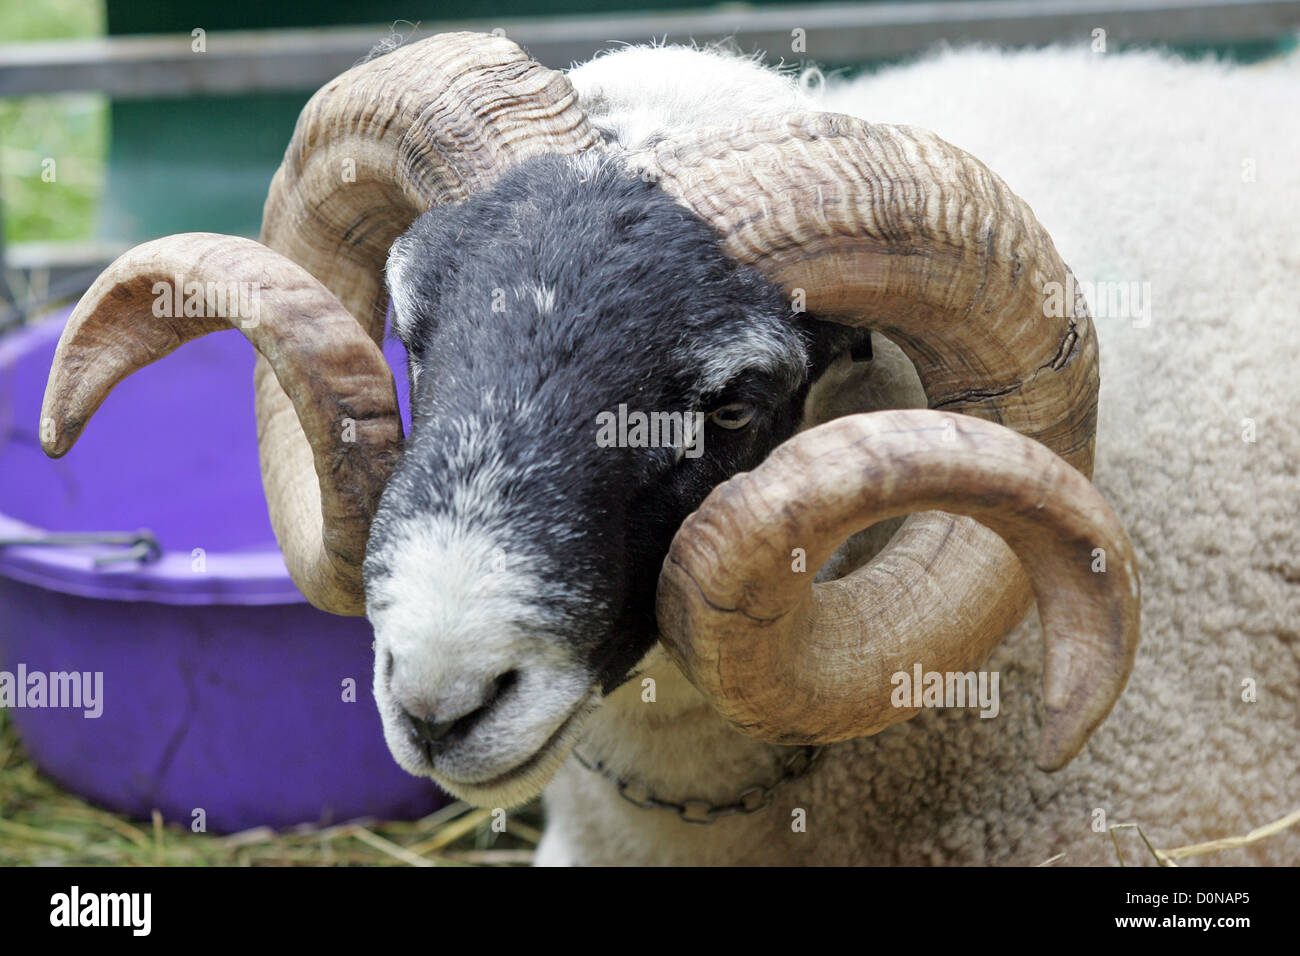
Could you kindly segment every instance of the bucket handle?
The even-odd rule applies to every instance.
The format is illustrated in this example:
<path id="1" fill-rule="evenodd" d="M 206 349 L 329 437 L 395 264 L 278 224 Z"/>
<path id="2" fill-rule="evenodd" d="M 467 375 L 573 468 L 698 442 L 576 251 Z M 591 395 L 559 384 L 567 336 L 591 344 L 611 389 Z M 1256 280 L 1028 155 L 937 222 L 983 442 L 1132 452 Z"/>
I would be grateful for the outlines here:
<path id="1" fill-rule="evenodd" d="M 24 537 L 0 537 L 0 548 L 8 546 L 33 546 L 72 547 L 88 545 L 106 545 L 123 546 L 127 549 L 120 553 L 98 556 L 93 559 L 96 568 L 126 561 L 153 562 L 161 557 L 161 547 L 156 537 L 150 530 L 143 529 L 133 532 L 106 532 L 98 533 L 50 532 Z"/>

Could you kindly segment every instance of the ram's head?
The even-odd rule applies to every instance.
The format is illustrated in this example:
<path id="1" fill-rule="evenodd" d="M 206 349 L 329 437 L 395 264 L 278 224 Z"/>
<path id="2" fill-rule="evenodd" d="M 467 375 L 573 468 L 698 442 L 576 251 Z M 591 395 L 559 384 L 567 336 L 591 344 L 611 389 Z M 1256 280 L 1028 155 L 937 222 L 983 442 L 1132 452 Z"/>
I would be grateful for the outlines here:
<path id="1" fill-rule="evenodd" d="M 109 268 L 78 306 L 56 354 L 41 424 L 47 452 L 61 456 L 117 381 L 198 335 L 238 326 L 259 351 L 256 384 L 262 470 L 273 525 L 294 581 L 314 605 L 340 614 L 367 614 L 376 629 L 375 692 L 396 760 L 470 800 L 501 805 L 532 797 L 553 773 L 602 697 L 624 682 L 658 639 L 717 710 L 744 732 L 779 743 L 831 742 L 873 733 L 915 712 L 890 705 L 891 675 L 900 670 L 966 671 L 979 665 L 1037 597 L 1047 639 L 1042 767 L 1063 766 L 1107 713 L 1125 683 L 1137 642 L 1138 587 L 1133 555 L 1121 526 L 1090 484 L 1098 378 L 1095 334 L 1082 304 L 1044 310 L 1043 289 L 1069 273 L 1029 209 L 980 163 L 929 133 L 821 113 L 793 114 L 702 131 L 629 157 L 605 151 L 563 75 L 540 67 L 503 38 L 453 33 L 414 44 L 353 69 L 319 92 L 304 109 L 266 204 L 261 242 L 198 233 L 140 245 Z M 794 435 L 809 384 L 868 327 L 888 335 L 914 363 L 932 408 L 848 416 Z M 156 315 L 154 284 L 186 281 L 259 284 L 257 315 Z M 913 515 L 874 560 L 837 582 L 813 583 L 817 569 L 847 537 L 882 518 Z M 409 351 L 413 428 L 404 444 L 392 377 L 378 346 L 384 333 L 386 261 L 396 331 Z M 642 414 L 665 435 L 620 434 Z"/>

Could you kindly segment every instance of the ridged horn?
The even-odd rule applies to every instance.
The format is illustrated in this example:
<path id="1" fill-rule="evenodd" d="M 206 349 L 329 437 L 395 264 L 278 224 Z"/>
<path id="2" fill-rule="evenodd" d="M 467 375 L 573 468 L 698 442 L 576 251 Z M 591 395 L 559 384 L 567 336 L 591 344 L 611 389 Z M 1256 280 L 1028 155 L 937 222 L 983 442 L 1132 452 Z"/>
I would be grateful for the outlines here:
<path id="1" fill-rule="evenodd" d="M 42 445 L 55 458 L 66 453 L 114 386 L 137 369 L 165 357 L 188 341 L 222 329 L 237 328 L 252 342 L 278 393 L 292 396 L 289 414 L 309 438 L 313 483 L 319 487 L 317 508 L 299 513 L 284 554 L 295 582 L 315 604 L 348 607 L 356 588 L 370 519 L 402 445 L 402 429 L 392 375 L 382 352 L 329 290 L 298 265 L 253 240 L 214 234 L 195 233 L 170 236 L 135 247 L 110 265 L 79 302 L 63 332 L 53 362 L 42 409 Z M 274 445 L 261 441 L 263 471 L 274 468 Z"/>
<path id="2" fill-rule="evenodd" d="M 667 141 L 656 146 L 648 161 L 664 188 L 716 228 L 731 256 L 760 270 L 819 318 L 877 329 L 898 343 L 915 365 L 932 409 L 986 419 L 1033 439 L 1088 479 L 1092 470 L 1098 379 L 1096 339 L 1082 299 L 1061 303 L 1059 290 L 1072 289 L 1068 270 L 1029 207 L 979 161 L 923 129 L 877 125 L 838 114 L 810 113 L 764 118 Z M 1035 592 L 1011 547 L 976 519 L 929 511 L 912 516 L 878 558 L 838 583 L 813 586 L 812 574 L 791 578 L 789 561 L 764 564 L 766 577 L 744 562 L 713 568 L 716 541 L 696 540 L 719 521 L 741 535 L 734 508 L 715 515 L 730 485 L 715 491 L 677 536 L 660 582 L 659 619 L 665 644 L 700 689 L 738 726 L 753 735 L 786 743 L 840 740 L 881 730 L 886 714 L 878 681 L 855 693 L 852 676 L 823 685 L 824 663 L 763 645 L 781 640 L 844 643 L 842 664 L 859 658 L 868 670 L 876 666 L 876 648 L 907 644 L 919 658 L 979 665 L 1026 611 Z M 1066 649 L 1049 653 L 1048 706 L 1063 708 L 1044 739 L 1043 765 L 1061 765 L 1072 756 L 1124 686 L 1137 632 L 1124 632 L 1104 666 L 1081 675 L 1083 658 Z M 769 468 L 770 488 L 752 476 L 740 482 L 757 508 L 744 535 L 785 534 L 812 555 L 827 555 L 857 527 L 799 504 L 818 489 L 814 464 L 804 486 Z M 928 492 L 898 514 L 939 505 L 966 515 L 973 490 L 926 485 Z M 868 507 L 884 479 L 862 474 L 854 515 L 869 523 L 884 516 Z M 1111 611 L 1136 622 L 1136 591 L 1118 586 L 1105 591 Z M 999 474 L 974 470 L 967 477 L 991 482 L 981 493 L 992 502 L 1009 493 Z M 752 663 L 768 654 L 809 673 L 773 676 Z M 688 606 L 691 590 L 726 611 L 725 619 L 698 614 Z M 781 508 L 809 523 L 800 530 L 765 526 Z M 827 630 L 823 637 L 800 636 L 810 621 Z M 837 609 L 831 617 L 808 617 L 813 606 Z M 978 512 L 984 524 L 1006 530 L 985 511 Z M 852 495 L 851 467 L 838 478 Z M 830 422 L 828 434 L 858 441 Z M 1114 534 L 1098 536 L 1119 548 Z"/>

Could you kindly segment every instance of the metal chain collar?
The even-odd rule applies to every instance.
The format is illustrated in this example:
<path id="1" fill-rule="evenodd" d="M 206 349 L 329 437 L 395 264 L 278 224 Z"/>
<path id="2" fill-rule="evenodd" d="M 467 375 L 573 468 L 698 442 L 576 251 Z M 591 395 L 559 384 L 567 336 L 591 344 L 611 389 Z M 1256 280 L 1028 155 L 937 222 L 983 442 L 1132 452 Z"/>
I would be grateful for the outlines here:
<path id="1" fill-rule="evenodd" d="M 785 784 L 808 775 L 818 764 L 825 748 L 817 746 L 802 746 L 790 754 L 783 763 L 780 777 L 773 783 L 766 785 L 755 785 L 744 789 L 732 803 L 715 805 L 703 800 L 685 800 L 679 803 L 658 798 L 642 783 L 617 776 L 606 768 L 602 762 L 590 763 L 575 749 L 572 754 L 583 767 L 600 775 L 614 784 L 620 797 L 641 809 L 655 809 L 673 812 L 684 822 L 696 824 L 712 824 L 720 817 L 736 813 L 753 814 L 771 805 L 774 791 Z"/>

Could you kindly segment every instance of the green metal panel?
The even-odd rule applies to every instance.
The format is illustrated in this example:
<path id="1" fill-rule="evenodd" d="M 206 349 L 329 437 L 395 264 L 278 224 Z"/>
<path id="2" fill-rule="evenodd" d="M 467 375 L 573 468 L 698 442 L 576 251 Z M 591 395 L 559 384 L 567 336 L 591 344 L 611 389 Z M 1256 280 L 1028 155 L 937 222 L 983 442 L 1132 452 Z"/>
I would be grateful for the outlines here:
<path id="1" fill-rule="evenodd" d="M 138 241 L 175 232 L 208 231 L 256 236 L 260 224 L 263 199 L 307 94 L 183 100 L 140 100 L 113 104 L 109 169 L 100 220 L 101 234 L 107 238 Z"/>
<path id="2" fill-rule="evenodd" d="M 373 24 L 397 21 L 428 22 L 463 19 L 488 19 L 495 17 L 549 16 L 699 8 L 710 5 L 699 0 L 497 0 L 491 3 L 450 2 L 439 0 L 396 2 L 389 0 L 361 3 L 350 0 L 293 0 L 271 3 L 215 4 L 206 0 L 108 0 L 108 33 L 119 34 L 189 31 L 197 27 L 212 30 L 254 29 L 299 26 L 327 26 L 351 24 Z M 749 6 L 794 5 L 807 0 L 745 0 Z"/>

